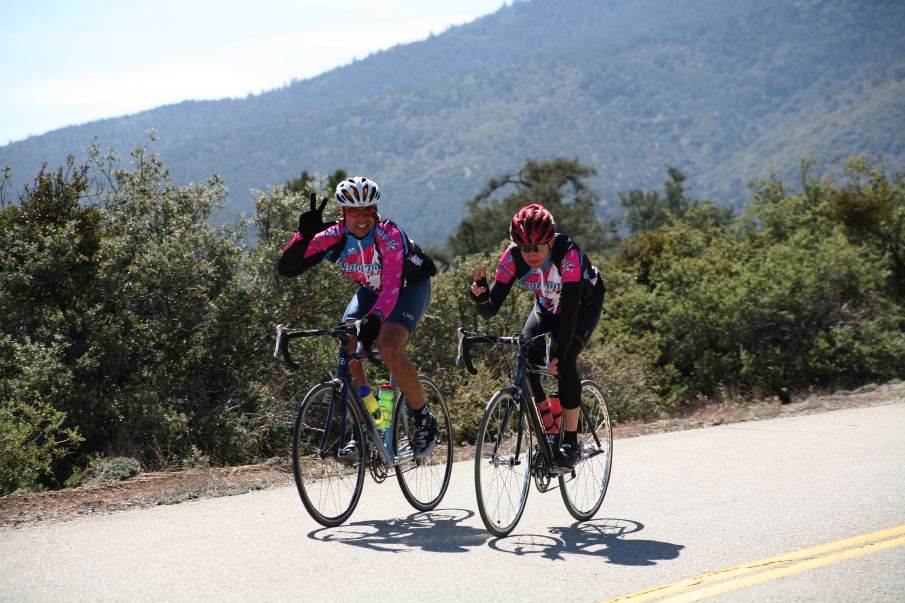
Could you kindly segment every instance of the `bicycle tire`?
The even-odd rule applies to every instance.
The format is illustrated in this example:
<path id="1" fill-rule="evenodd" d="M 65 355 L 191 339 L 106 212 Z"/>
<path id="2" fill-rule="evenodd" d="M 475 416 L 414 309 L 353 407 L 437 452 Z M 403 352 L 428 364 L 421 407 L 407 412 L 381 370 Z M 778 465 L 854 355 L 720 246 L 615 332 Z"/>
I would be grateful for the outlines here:
<path id="1" fill-rule="evenodd" d="M 516 527 L 524 511 L 530 486 L 533 447 L 532 435 L 513 390 L 505 389 L 497 392 L 488 403 L 477 433 L 475 456 L 475 486 L 478 508 L 483 522 L 488 531 L 498 537 L 505 537 Z M 523 427 L 521 443 L 518 438 L 520 422 Z"/>
<path id="2" fill-rule="evenodd" d="M 598 385 L 590 380 L 583 380 L 581 384 L 582 409 L 579 420 L 578 439 L 581 446 L 581 459 L 570 473 L 559 477 L 560 491 L 567 510 L 576 520 L 583 521 L 591 519 L 600 508 L 607 490 L 612 467 L 612 428 L 605 399 Z M 599 449 L 594 437 L 595 431 L 599 440 Z"/>
<path id="3" fill-rule="evenodd" d="M 331 383 L 320 383 L 309 390 L 300 406 L 293 429 L 293 471 L 298 492 L 306 509 L 315 521 L 327 527 L 338 526 L 349 518 L 359 501 L 364 483 L 367 450 L 362 450 L 364 441 L 360 422 L 350 404 L 346 404 L 346 434 L 342 433 L 340 416 L 330 409 L 333 391 L 339 396 L 339 388 Z M 348 442 L 351 435 L 359 445 L 359 462 L 340 461 L 337 454 L 344 444 Z M 319 454 L 322 440 L 324 441 L 324 455 Z"/>
<path id="4" fill-rule="evenodd" d="M 404 497 L 418 511 L 428 511 L 433 509 L 440 503 L 446 492 L 450 481 L 453 458 L 453 445 L 452 426 L 448 408 L 437 385 L 428 377 L 419 376 L 426 402 L 437 420 L 439 432 L 437 444 L 431 454 L 419 459 L 412 457 L 396 466 L 396 475 Z M 403 394 L 395 405 L 393 423 L 395 427 L 394 440 L 394 453 L 399 454 L 410 449 L 409 440 L 410 422 L 408 412 L 403 411 L 408 407 Z"/>

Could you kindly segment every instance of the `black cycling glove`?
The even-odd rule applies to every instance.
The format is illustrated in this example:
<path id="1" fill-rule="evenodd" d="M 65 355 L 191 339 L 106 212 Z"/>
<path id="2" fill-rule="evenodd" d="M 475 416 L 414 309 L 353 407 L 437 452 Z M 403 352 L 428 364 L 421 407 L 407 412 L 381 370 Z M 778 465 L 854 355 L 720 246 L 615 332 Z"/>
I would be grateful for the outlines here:
<path id="1" fill-rule="evenodd" d="M 359 323 L 356 332 L 356 339 L 366 348 L 370 348 L 373 344 L 379 334 L 381 326 L 379 317 L 373 313 L 364 317 Z"/>
<path id="2" fill-rule="evenodd" d="M 315 235 L 328 227 L 328 224 L 323 222 L 323 211 L 329 199 L 324 199 L 320 206 L 317 208 L 317 198 L 315 193 L 311 193 L 310 200 L 310 210 L 299 215 L 298 232 L 306 239 L 311 239 Z"/>
<path id="3" fill-rule="evenodd" d="M 482 277 L 476 281 L 474 281 L 477 286 L 485 288 L 484 292 L 477 296 L 472 293 L 469 287 L 469 294 L 474 301 L 479 304 L 488 302 L 490 296 L 489 291 L 489 285 L 486 277 Z"/>

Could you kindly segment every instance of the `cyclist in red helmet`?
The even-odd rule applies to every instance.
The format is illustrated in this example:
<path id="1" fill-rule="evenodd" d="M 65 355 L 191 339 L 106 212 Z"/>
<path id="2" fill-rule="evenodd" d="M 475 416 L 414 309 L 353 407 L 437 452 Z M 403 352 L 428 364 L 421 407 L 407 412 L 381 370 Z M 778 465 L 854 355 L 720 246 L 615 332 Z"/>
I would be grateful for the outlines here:
<path id="1" fill-rule="evenodd" d="M 534 203 L 522 207 L 511 220 L 509 236 L 512 243 L 504 252 L 497 266 L 493 286 L 488 285 L 486 264 L 472 271 L 473 281 L 469 294 L 477 304 L 478 313 L 486 319 L 496 315 L 515 281 L 533 292 L 538 297 L 524 325 L 522 337 L 527 339 L 546 332 L 553 332 L 554 340 L 549 359 L 551 373 L 557 377 L 562 415 L 563 430 L 556 460 L 560 466 L 573 467 L 581 454 L 577 439 L 581 385 L 577 367 L 577 356 L 586 345 L 600 318 L 605 290 L 599 271 L 568 236 L 557 232 L 554 217 L 542 205 Z M 537 403 L 544 410 L 555 398 L 547 399 L 537 374 L 529 374 Z M 542 363 L 544 350 L 537 344 L 530 352 L 531 361 Z M 555 405 L 549 412 L 556 413 Z"/>

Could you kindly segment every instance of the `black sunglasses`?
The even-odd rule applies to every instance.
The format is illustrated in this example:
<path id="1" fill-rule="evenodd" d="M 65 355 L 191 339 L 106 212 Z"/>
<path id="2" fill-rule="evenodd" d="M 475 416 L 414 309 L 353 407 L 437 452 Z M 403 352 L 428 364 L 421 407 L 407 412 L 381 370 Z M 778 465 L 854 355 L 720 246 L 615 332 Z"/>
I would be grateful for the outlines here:
<path id="1" fill-rule="evenodd" d="M 534 253 L 539 252 L 542 247 L 546 247 L 546 244 L 529 244 L 527 245 L 520 245 L 520 248 L 523 253 Z"/>

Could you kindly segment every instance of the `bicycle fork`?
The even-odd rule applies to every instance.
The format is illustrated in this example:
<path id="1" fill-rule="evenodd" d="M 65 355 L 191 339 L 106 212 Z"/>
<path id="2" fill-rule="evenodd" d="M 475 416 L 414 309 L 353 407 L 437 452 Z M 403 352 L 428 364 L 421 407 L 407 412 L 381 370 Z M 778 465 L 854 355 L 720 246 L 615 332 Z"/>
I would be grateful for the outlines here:
<path id="1" fill-rule="evenodd" d="M 340 448 L 346 443 L 347 419 L 345 385 L 340 379 L 337 378 L 330 381 L 332 385 L 323 432 L 320 439 L 318 457 L 322 459 L 328 456 L 338 456 Z M 325 450 L 328 446 L 329 431 L 329 427 L 332 423 L 332 419 L 337 406 L 339 406 L 340 420 L 340 430 L 339 435 L 334 444 L 330 444 L 331 450 Z M 339 392 L 339 400 L 336 399 Z"/>
<path id="2" fill-rule="evenodd" d="M 489 462 L 496 467 L 503 465 L 507 465 L 511 467 L 520 465 L 521 461 L 519 457 L 521 446 L 522 430 L 520 425 L 518 430 L 515 454 L 511 456 L 508 460 L 501 460 L 499 449 L 503 439 L 506 435 L 506 431 L 505 426 L 509 424 L 510 419 L 513 406 L 511 404 L 507 404 L 501 423 L 501 427 L 495 439 L 493 453 Z"/>

